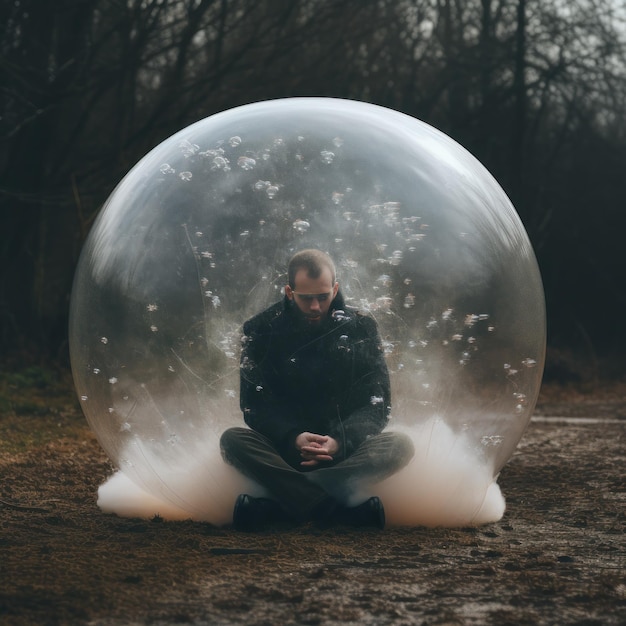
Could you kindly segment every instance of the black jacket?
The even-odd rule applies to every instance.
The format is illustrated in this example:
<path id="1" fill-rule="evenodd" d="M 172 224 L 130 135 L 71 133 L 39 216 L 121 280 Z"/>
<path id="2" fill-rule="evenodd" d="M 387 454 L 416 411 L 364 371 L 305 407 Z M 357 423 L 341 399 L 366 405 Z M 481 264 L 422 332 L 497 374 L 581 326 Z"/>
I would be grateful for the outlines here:
<path id="1" fill-rule="evenodd" d="M 247 321 L 244 325 L 243 349 L 241 357 L 240 402 L 245 421 L 250 427 L 269 438 L 283 457 L 297 468 L 301 460 L 295 448 L 295 437 L 305 431 L 331 436 L 341 443 L 338 461 L 348 456 L 370 435 L 379 433 L 387 424 L 390 408 L 390 387 L 388 373 L 375 321 L 345 306 L 342 296 L 338 294 L 331 305 L 328 319 L 315 329 L 301 321 L 293 303 L 286 298 Z"/>

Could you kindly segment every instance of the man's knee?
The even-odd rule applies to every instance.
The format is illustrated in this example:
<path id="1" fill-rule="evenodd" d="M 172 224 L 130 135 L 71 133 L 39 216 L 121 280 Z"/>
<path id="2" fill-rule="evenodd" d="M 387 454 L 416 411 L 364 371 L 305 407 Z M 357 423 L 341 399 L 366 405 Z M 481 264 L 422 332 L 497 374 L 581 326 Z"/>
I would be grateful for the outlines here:
<path id="1" fill-rule="evenodd" d="M 220 447 L 222 456 L 225 461 L 230 463 L 233 457 L 241 447 L 243 439 L 248 432 L 248 429 L 241 427 L 234 427 L 228 429 L 222 433 L 220 440 Z"/>
<path id="2" fill-rule="evenodd" d="M 388 431 L 378 436 L 382 439 L 381 444 L 386 448 L 390 465 L 396 468 L 397 470 L 407 465 L 411 460 L 415 453 L 414 445 L 412 439 L 407 435 L 403 433 L 392 431 Z"/>
<path id="3" fill-rule="evenodd" d="M 396 432 L 390 433 L 394 438 L 394 444 L 396 448 L 396 456 L 403 461 L 403 465 L 408 464 L 415 454 L 415 448 L 412 440 L 407 434 Z"/>

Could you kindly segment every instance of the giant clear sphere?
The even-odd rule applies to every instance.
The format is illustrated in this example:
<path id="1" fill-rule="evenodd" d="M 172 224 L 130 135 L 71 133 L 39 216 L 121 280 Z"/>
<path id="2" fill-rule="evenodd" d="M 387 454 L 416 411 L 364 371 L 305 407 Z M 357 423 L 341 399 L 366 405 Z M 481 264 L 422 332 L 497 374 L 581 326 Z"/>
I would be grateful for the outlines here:
<path id="1" fill-rule="evenodd" d="M 543 291 L 536 260 L 522 223 L 500 185 L 472 155 L 443 133 L 404 114 L 365 103 L 326 98 L 303 98 L 270 101 L 238 107 L 195 123 L 158 145 L 130 171 L 107 200 L 82 250 L 72 295 L 70 333 L 72 368 L 83 411 L 107 454 L 127 480 L 154 501 L 157 514 L 170 507 L 180 515 L 219 524 L 228 522 L 237 492 L 256 490 L 221 460 L 218 442 L 223 429 L 243 423 L 238 398 L 241 325 L 246 319 L 282 298 L 288 260 L 297 250 L 316 247 L 329 253 L 336 262 L 341 289 L 348 303 L 376 318 L 392 382 L 392 416 L 389 427 L 413 434 L 417 453 L 410 467 L 375 488 L 385 503 L 390 523 L 459 525 L 491 520 L 503 513 L 487 510 L 497 475 L 512 454 L 529 421 L 539 390 L 545 352 L 545 317 Z"/>

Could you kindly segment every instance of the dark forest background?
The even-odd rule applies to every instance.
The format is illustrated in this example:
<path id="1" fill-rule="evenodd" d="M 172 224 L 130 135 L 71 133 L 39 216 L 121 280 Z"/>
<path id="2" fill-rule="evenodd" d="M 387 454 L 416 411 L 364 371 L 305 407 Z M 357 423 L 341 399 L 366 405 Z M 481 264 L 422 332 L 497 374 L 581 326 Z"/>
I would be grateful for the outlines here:
<path id="1" fill-rule="evenodd" d="M 602 363 L 611 362 L 621 375 L 621 352 L 626 346 L 626 261 L 626 6 L 623 1 L 591 0 L 0 0 L 0 353 L 66 359 L 68 308 L 74 269 L 86 234 L 104 200 L 124 174 L 151 148 L 186 125 L 227 108 L 264 99 L 298 96 L 331 96 L 361 100 L 393 108 L 430 123 L 461 143 L 482 161 L 509 194 L 524 223 L 538 257 L 546 292 L 552 373 L 576 377 L 586 369 L 596 376 Z"/>

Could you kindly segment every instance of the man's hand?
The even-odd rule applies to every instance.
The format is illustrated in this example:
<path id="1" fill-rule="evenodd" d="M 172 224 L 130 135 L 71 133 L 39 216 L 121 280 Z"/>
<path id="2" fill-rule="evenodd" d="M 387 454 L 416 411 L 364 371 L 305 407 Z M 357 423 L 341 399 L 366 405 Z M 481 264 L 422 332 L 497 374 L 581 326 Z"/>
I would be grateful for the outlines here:
<path id="1" fill-rule="evenodd" d="M 339 443 L 333 438 L 327 435 L 320 435 L 308 432 L 303 432 L 296 438 L 295 443 L 297 449 L 304 460 L 301 463 L 302 466 L 313 466 L 317 465 L 321 462 L 334 460 L 334 456 L 339 450 Z"/>

